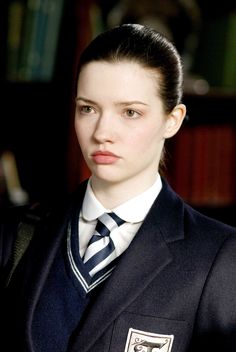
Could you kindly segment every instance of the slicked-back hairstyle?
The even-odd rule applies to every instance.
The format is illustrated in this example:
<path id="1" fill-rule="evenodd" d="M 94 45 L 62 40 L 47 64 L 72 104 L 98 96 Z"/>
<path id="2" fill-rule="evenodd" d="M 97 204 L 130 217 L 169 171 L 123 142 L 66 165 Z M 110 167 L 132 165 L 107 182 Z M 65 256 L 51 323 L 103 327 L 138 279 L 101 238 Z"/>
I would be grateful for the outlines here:
<path id="1" fill-rule="evenodd" d="M 183 71 L 180 57 L 174 45 L 162 35 L 158 32 L 148 27 L 137 24 L 125 24 L 113 28 L 99 35 L 86 47 L 81 56 L 78 65 L 78 78 L 80 72 L 84 65 L 94 61 L 118 62 L 123 61 L 129 61 L 138 63 L 145 68 L 152 70 L 155 78 L 155 73 L 158 80 L 157 85 L 159 88 L 158 94 L 162 100 L 165 112 L 169 113 L 177 104 L 181 102 L 182 96 Z"/>

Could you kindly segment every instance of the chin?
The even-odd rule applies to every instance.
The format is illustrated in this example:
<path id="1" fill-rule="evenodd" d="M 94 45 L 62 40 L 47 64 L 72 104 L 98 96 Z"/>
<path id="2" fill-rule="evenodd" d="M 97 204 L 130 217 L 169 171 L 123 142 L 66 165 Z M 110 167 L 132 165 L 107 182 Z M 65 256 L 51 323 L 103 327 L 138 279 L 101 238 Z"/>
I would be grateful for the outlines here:
<path id="1" fill-rule="evenodd" d="M 113 184 L 122 183 L 122 177 L 118 177 L 117 173 L 101 172 L 93 172 L 92 175 L 93 178 L 101 182 L 109 184 Z"/>

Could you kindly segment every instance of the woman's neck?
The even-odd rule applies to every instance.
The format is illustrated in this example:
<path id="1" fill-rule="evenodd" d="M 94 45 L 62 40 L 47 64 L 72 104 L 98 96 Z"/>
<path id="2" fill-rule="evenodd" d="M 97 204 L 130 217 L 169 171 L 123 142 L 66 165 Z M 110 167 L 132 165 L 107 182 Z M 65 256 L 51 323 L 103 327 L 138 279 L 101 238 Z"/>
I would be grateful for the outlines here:
<path id="1" fill-rule="evenodd" d="M 155 177 L 151 178 L 145 182 L 140 183 L 140 181 L 136 182 L 132 178 L 132 182 L 127 181 L 120 183 L 112 183 L 97 179 L 92 176 L 91 181 L 91 186 L 96 197 L 103 206 L 108 209 L 113 209 L 129 200 L 130 199 L 142 193 L 152 186 L 156 180 L 156 174 Z"/>

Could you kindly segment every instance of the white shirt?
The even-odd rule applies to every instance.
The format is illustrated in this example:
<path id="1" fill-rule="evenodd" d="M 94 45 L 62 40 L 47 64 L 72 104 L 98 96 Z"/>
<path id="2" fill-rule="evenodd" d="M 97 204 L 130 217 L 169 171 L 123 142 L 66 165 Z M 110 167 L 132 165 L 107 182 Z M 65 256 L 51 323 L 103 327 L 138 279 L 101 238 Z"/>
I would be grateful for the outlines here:
<path id="1" fill-rule="evenodd" d="M 111 236 L 115 246 L 116 255 L 118 256 L 127 249 L 138 230 L 159 193 L 162 187 L 160 175 L 158 174 L 154 184 L 144 192 L 134 197 L 122 204 L 112 210 L 104 208 L 95 196 L 89 180 L 79 218 L 79 231 L 80 255 L 83 256 L 89 241 L 93 234 L 97 223 L 97 218 L 105 212 L 114 212 L 121 218 L 126 221 L 124 224 L 112 231 Z"/>

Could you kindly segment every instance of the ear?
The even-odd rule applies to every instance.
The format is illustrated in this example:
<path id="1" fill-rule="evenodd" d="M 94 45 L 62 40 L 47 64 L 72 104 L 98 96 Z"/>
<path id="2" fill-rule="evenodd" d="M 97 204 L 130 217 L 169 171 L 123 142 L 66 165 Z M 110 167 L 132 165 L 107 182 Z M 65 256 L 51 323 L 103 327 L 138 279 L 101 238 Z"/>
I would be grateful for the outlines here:
<path id="1" fill-rule="evenodd" d="M 181 126 L 186 114 L 186 106 L 183 104 L 177 104 L 171 112 L 167 117 L 166 125 L 165 129 L 164 138 L 169 138 L 173 136 L 177 133 Z"/>

